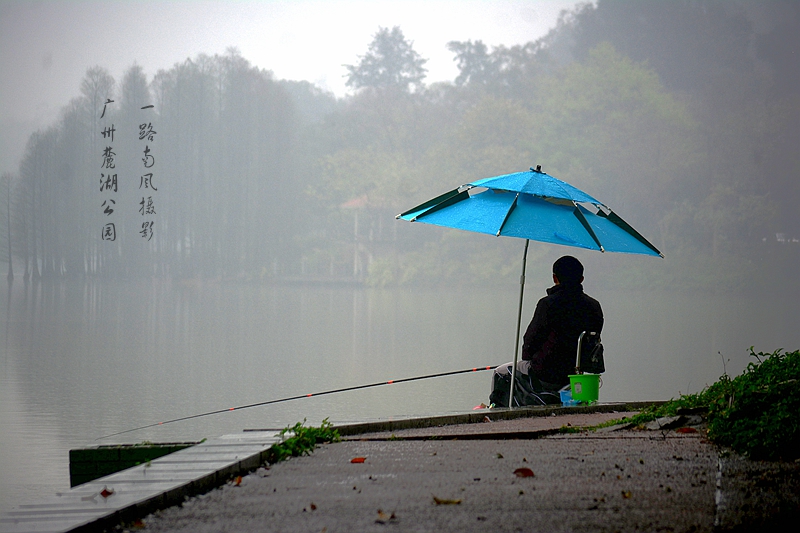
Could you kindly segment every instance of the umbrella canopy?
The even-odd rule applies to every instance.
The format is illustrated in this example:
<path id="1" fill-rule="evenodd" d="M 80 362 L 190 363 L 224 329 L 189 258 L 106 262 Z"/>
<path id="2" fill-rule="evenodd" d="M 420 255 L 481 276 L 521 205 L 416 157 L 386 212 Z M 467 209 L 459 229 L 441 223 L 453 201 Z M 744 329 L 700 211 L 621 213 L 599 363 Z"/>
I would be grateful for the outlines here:
<path id="1" fill-rule="evenodd" d="M 526 238 L 520 282 L 520 295 L 515 352 L 509 400 L 511 407 L 514 387 L 514 371 L 518 357 L 526 259 L 529 240 L 544 242 L 593 250 L 647 255 L 664 257 L 660 251 L 604 204 L 578 188 L 545 173 L 538 166 L 527 171 L 486 178 L 461 186 L 400 214 L 396 218 L 499 236 Z M 597 212 L 589 211 L 592 206 Z"/>
<path id="2" fill-rule="evenodd" d="M 661 256 L 660 251 L 605 205 L 583 191 L 544 173 L 531 169 L 530 171 L 483 179 L 462 186 L 398 215 L 402 219 L 500 236 L 509 236 L 593 250 Z M 589 204 L 597 209 L 595 214 L 580 204 Z"/>

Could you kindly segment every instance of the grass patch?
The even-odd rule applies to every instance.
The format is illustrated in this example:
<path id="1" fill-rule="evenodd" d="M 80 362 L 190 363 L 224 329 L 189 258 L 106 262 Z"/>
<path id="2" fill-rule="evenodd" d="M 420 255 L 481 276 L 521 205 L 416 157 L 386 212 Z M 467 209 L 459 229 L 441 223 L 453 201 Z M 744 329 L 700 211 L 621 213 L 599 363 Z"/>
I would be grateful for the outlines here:
<path id="1" fill-rule="evenodd" d="M 267 460 L 271 465 L 291 457 L 296 457 L 310 454 L 319 443 L 337 442 L 341 440 L 339 433 L 326 418 L 322 422 L 320 427 L 305 426 L 305 420 L 297 423 L 293 426 L 289 426 L 280 432 L 281 437 L 285 437 L 289 432 L 293 435 L 274 445 L 268 450 Z"/>
<path id="2" fill-rule="evenodd" d="M 774 460 L 791 460 L 800 458 L 800 351 L 784 353 L 780 349 L 772 353 L 755 353 L 751 346 L 750 355 L 756 360 L 748 364 L 743 374 L 732 379 L 726 373 L 716 382 L 699 393 L 684 395 L 658 406 L 653 406 L 628 419 L 612 421 L 603 425 L 626 423 L 643 424 L 660 417 L 673 416 L 686 409 L 707 410 L 709 439 L 716 444 L 730 447 L 735 451 L 753 459 Z"/>

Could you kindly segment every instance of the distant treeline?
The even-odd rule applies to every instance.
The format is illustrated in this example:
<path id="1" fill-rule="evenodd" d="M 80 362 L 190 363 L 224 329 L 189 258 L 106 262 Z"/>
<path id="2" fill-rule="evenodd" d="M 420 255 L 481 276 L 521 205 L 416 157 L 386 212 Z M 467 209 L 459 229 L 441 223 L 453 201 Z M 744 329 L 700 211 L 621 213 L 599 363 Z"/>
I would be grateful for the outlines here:
<path id="1" fill-rule="evenodd" d="M 276 80 L 271 72 L 254 67 L 235 50 L 187 60 L 147 80 L 140 65 L 130 68 L 119 83 L 102 67 L 91 68 L 58 123 L 31 136 L 17 174 L 3 176 L 0 191 L 0 256 L 18 276 L 191 277 L 231 279 L 301 278 L 352 279 L 378 284 L 433 282 L 459 275 L 474 281 L 507 280 L 517 276 L 520 247 L 501 239 L 483 239 L 478 246 L 456 232 L 395 222 L 394 214 L 461 184 L 542 164 L 544 170 L 581 188 L 608 204 L 687 270 L 736 264 L 742 276 L 760 267 L 779 233 L 785 245 L 800 248 L 800 212 L 795 208 L 800 198 L 800 62 L 785 50 L 799 49 L 800 4 L 793 2 L 747 3 L 715 1 L 632 2 L 604 0 L 563 13 L 557 27 L 541 40 L 520 46 L 487 46 L 482 41 L 449 42 L 459 73 L 453 82 L 425 85 L 425 62 L 399 28 L 379 28 L 365 55 L 346 68 L 353 95 L 340 100 L 307 82 Z M 110 145 L 117 155 L 118 189 L 111 195 L 101 180 L 103 152 Z M 143 187 L 142 153 L 146 144 L 155 160 L 151 177 L 157 193 Z M 113 219 L 116 240 L 102 240 L 102 227 Z M 157 133 L 149 143 L 136 136 L 145 123 Z M 113 143 L 102 133 L 110 124 L 116 129 Z M 152 239 L 141 228 L 147 220 L 153 221 Z"/>

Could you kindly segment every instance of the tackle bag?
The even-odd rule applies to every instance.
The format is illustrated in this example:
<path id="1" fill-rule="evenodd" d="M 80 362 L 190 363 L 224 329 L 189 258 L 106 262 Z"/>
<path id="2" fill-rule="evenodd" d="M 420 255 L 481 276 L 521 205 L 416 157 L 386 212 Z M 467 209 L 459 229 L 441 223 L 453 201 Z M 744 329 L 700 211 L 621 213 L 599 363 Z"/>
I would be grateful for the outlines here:
<path id="1" fill-rule="evenodd" d="M 536 378 L 516 371 L 515 380 L 513 406 L 539 406 L 561 403 L 560 395 L 556 392 L 544 391 Z M 511 363 L 500 367 L 493 372 L 492 389 L 488 401 L 496 407 L 508 407 L 508 403 L 511 379 Z"/>
<path id="2" fill-rule="evenodd" d="M 601 374 L 605 372 L 604 357 L 604 349 L 599 337 L 594 335 L 585 337 L 582 344 L 580 364 L 580 372 L 596 374 Z"/>

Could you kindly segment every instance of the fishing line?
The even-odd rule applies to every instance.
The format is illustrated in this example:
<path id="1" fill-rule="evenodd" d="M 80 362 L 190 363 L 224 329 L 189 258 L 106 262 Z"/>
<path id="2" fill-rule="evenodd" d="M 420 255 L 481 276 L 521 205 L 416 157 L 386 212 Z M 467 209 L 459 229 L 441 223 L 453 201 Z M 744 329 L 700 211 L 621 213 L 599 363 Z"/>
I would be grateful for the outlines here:
<path id="1" fill-rule="evenodd" d="M 349 387 L 314 393 L 311 393 L 234 407 L 207 412 L 155 423 L 99 437 L 95 441 L 149 428 L 168 424 L 222 413 L 242 410 L 250 408 L 300 399 L 356 390 L 401 383 L 433 378 L 494 369 L 499 365 L 494 365 L 440 373 L 401 379 L 384 381 L 375 383 Z"/>

